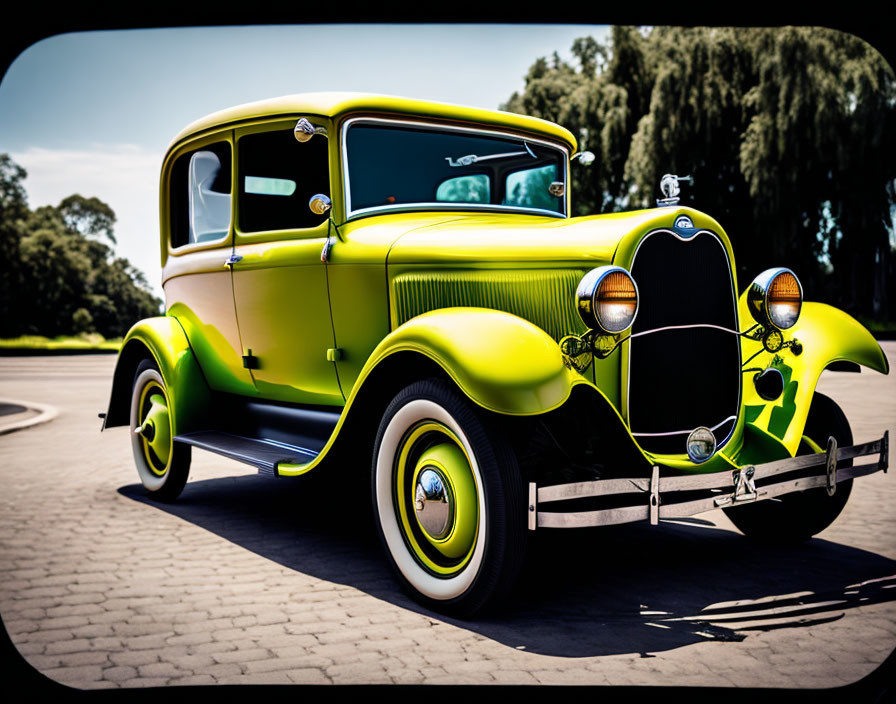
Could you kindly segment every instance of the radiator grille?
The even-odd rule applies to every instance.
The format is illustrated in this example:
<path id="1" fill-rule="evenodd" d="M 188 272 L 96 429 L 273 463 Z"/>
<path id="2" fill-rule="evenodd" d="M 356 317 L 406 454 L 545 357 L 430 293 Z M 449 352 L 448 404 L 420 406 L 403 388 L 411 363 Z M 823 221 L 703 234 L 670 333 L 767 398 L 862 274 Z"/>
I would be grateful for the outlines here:
<path id="1" fill-rule="evenodd" d="M 736 303 L 730 266 L 725 248 L 715 235 L 704 230 L 686 240 L 668 231 L 657 231 L 649 234 L 640 244 L 632 264 L 632 274 L 638 286 L 640 306 L 631 334 L 647 333 L 634 338 L 629 342 L 628 417 L 631 429 L 643 449 L 660 454 L 685 454 L 687 433 L 699 426 L 712 428 L 720 448 L 734 428 L 740 404 L 741 367 L 739 337 L 729 331 L 738 329 Z"/>
<path id="2" fill-rule="evenodd" d="M 544 330 L 557 341 L 566 335 L 584 333 L 587 329 L 579 316 L 574 304 L 576 287 L 587 269 L 556 269 L 552 270 L 476 270 L 430 271 L 398 274 L 392 281 L 391 288 L 393 328 L 416 316 L 431 310 L 457 306 L 481 307 L 505 311 L 528 320 Z"/>

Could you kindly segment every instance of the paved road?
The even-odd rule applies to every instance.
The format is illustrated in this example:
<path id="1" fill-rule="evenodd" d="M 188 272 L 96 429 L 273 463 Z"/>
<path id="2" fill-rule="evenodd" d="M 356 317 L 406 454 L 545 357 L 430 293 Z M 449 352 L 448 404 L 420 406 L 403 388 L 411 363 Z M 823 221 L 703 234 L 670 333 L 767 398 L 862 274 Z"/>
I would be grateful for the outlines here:
<path id="1" fill-rule="evenodd" d="M 251 469 L 207 453 L 195 452 L 191 481 L 176 505 L 148 502 L 138 484 L 125 428 L 100 434 L 97 410 L 104 410 L 115 357 L 0 358 L 0 396 L 54 404 L 61 412 L 53 422 L 0 437 L 0 613 L 16 647 L 34 667 L 56 681 L 83 688 L 225 683 L 525 683 L 818 687 L 849 684 L 873 670 L 896 647 L 896 478 L 879 474 L 859 481 L 843 514 L 833 526 L 802 547 L 761 549 L 744 540 L 719 511 L 660 528 L 632 525 L 576 533 L 539 532 L 523 585 L 505 616 L 462 623 L 420 609 L 397 589 L 365 514 L 345 516 L 350 486 L 336 491 L 260 478 Z M 824 373 L 820 388 L 841 403 L 850 418 L 857 441 L 877 437 L 886 427 L 896 437 L 896 374 L 864 373 Z M 896 365 L 896 343 L 883 343 L 892 365 Z"/>

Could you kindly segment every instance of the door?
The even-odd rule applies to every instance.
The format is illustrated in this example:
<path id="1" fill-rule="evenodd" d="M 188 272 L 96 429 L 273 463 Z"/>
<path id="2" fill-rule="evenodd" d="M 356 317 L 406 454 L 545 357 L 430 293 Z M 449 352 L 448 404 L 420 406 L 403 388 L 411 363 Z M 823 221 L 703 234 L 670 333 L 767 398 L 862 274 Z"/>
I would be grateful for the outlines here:
<path id="1" fill-rule="evenodd" d="M 242 361 L 242 349 L 233 301 L 231 273 L 227 263 L 233 249 L 232 204 L 232 131 L 226 131 L 192 141 L 181 148 L 167 164 L 165 200 L 167 206 L 162 216 L 167 219 L 168 254 L 163 271 L 163 286 L 168 314 L 177 318 L 183 328 L 211 389 L 233 393 L 255 394 L 255 386 Z"/>
<path id="2" fill-rule="evenodd" d="M 328 359 L 328 351 L 335 348 L 328 293 L 327 268 L 320 255 L 329 234 L 329 217 L 312 213 L 308 205 L 313 194 L 329 195 L 328 138 L 320 133 L 301 143 L 293 136 L 294 120 L 257 125 L 237 130 L 237 216 L 233 272 L 233 291 L 244 357 L 260 398 L 313 405 L 342 405 L 345 401 L 340 389 L 334 361 Z M 313 124 L 323 126 L 323 121 L 309 118 Z"/>

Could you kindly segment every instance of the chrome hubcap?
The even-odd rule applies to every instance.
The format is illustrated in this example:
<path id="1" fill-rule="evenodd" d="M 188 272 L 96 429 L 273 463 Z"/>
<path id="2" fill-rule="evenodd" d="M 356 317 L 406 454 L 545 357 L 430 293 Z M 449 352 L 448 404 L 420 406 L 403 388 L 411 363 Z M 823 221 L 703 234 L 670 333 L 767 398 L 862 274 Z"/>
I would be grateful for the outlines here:
<path id="1" fill-rule="evenodd" d="M 415 507 L 417 520 L 420 526 L 429 537 L 435 540 L 440 540 L 448 535 L 452 527 L 453 511 L 453 501 L 447 480 L 435 469 L 431 467 L 425 467 L 418 475 L 415 491 Z"/>

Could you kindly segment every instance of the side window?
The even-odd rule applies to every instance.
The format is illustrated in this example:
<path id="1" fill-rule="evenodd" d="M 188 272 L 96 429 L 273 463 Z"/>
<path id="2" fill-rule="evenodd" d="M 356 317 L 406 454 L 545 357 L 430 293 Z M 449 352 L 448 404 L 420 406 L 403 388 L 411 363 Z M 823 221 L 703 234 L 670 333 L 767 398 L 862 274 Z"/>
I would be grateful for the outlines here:
<path id="1" fill-rule="evenodd" d="M 484 203 L 489 203 L 490 198 L 489 177 L 484 174 L 475 174 L 455 177 L 444 181 L 438 186 L 435 198 L 437 202 Z"/>
<path id="2" fill-rule="evenodd" d="M 315 215 L 308 207 L 311 197 L 319 192 L 329 196 L 328 140 L 319 135 L 302 144 L 296 140 L 292 128 L 243 136 L 238 142 L 239 223 L 241 232 L 253 232 L 310 228 L 326 220 L 327 215 Z"/>
<path id="3" fill-rule="evenodd" d="M 560 209 L 561 202 L 560 198 L 552 195 L 549 189 L 552 182 L 558 180 L 557 167 L 555 163 L 547 166 L 511 172 L 506 178 L 504 205 L 544 209 L 556 211 Z"/>
<path id="4" fill-rule="evenodd" d="M 228 142 L 218 142 L 178 156 L 172 168 L 170 199 L 171 225 L 171 245 L 177 247 L 194 243 L 210 242 L 226 238 L 230 230 L 231 212 L 231 148 Z"/>

